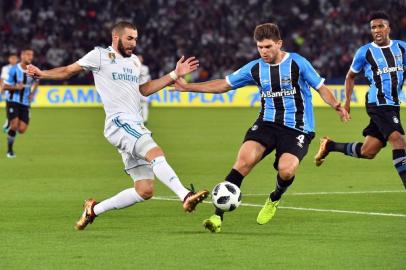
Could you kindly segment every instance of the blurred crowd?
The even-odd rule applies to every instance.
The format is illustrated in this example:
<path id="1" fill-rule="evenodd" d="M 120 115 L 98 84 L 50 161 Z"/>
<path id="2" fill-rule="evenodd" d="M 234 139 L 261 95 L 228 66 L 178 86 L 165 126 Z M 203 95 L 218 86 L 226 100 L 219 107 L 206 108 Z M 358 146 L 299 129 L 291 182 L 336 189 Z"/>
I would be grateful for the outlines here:
<path id="1" fill-rule="evenodd" d="M 342 80 L 351 63 L 353 54 L 358 47 L 370 41 L 368 15 L 373 10 L 384 10 L 391 16 L 392 38 L 406 40 L 406 0 L 292 0 L 288 1 L 266 0 L 140 0 L 133 1 L 121 0 L 37 0 L 33 1 L 15 0 L 0 0 L 2 7 L 0 15 L 0 64 L 5 64 L 9 53 L 24 47 L 32 47 L 36 53 L 35 63 L 42 68 L 51 68 L 74 62 L 95 46 L 107 46 L 111 44 L 110 27 L 119 20 L 128 20 L 134 22 L 138 28 L 139 38 L 136 52 L 143 55 L 153 79 L 173 69 L 178 57 L 182 55 L 199 57 L 201 68 L 193 75 L 192 80 L 199 81 L 223 77 L 258 56 L 255 44 L 252 37 L 255 25 L 266 22 L 275 22 L 280 26 L 285 50 L 298 52 L 309 59 L 322 75 L 332 82 Z M 72 78 L 68 83 L 92 83 L 92 77 L 88 75 Z"/>

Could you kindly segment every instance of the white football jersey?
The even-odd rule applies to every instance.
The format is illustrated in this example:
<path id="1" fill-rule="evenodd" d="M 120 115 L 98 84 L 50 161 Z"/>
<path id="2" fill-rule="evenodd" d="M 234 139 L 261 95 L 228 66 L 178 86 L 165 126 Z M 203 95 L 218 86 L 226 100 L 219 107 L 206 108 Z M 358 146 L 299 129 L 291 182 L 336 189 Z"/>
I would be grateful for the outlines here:
<path id="1" fill-rule="evenodd" d="M 136 55 L 129 57 L 123 57 L 110 46 L 108 49 L 96 47 L 76 62 L 85 70 L 92 71 L 94 78 L 96 89 L 100 96 L 103 103 L 106 116 L 106 120 L 115 115 L 121 114 L 121 119 L 130 119 L 133 121 L 143 122 L 140 100 L 142 95 L 139 91 L 139 86 L 147 82 L 148 78 L 141 73 L 141 63 Z"/>

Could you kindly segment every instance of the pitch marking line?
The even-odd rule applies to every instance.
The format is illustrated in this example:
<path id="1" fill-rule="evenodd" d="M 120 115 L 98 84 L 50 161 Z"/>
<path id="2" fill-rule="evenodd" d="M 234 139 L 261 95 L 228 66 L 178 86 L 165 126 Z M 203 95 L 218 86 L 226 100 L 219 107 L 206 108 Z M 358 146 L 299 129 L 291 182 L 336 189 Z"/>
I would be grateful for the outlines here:
<path id="1" fill-rule="evenodd" d="M 406 193 L 406 190 L 384 190 L 382 191 L 353 191 L 323 192 L 297 192 L 287 193 L 283 195 L 286 196 L 298 196 L 317 195 L 341 195 L 362 194 L 375 194 L 396 193 Z M 243 197 L 269 196 L 269 193 L 259 194 L 243 193 Z M 171 198 L 177 198 L 177 196 L 162 196 L 160 197 Z"/>
<path id="2" fill-rule="evenodd" d="M 380 216 L 401 217 L 406 217 L 406 214 L 390 213 L 369 212 L 341 210 L 329 209 L 306 208 L 301 207 L 280 206 L 277 208 L 284 209 L 300 211 L 321 212 L 337 213 L 344 214 L 362 215 L 375 216 Z M 156 200 L 167 201 L 179 201 L 179 199 L 172 198 L 166 197 L 154 197 L 152 198 Z M 262 208 L 263 205 L 247 203 L 243 203 L 241 204 L 242 206 L 253 207 Z M 211 204 L 211 202 L 207 201 L 205 201 L 202 203 Z"/>
<path id="3" fill-rule="evenodd" d="M 342 195 L 361 194 L 371 194 L 390 193 L 406 193 L 406 191 L 404 190 L 385 190 L 381 191 L 357 191 L 329 192 L 298 192 L 286 193 L 285 196 L 289 196 L 289 195 L 293 196 L 297 196 L 316 195 Z M 266 196 L 270 194 L 244 194 L 243 192 L 243 196 Z"/>

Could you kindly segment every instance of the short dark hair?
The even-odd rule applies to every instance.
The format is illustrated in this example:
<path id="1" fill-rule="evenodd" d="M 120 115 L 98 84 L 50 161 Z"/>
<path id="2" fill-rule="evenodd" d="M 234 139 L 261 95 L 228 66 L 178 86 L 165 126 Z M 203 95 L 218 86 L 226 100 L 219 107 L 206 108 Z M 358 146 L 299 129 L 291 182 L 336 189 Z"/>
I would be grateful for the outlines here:
<path id="1" fill-rule="evenodd" d="M 369 17 L 369 22 L 371 22 L 373 20 L 380 19 L 387 20 L 389 24 L 390 20 L 389 17 L 387 13 L 383 11 L 375 11 L 371 13 Z"/>
<path id="2" fill-rule="evenodd" d="M 20 53 L 22 53 L 26 51 L 34 51 L 32 48 L 28 47 L 23 47 L 20 49 Z"/>
<path id="3" fill-rule="evenodd" d="M 276 41 L 281 40 L 281 36 L 279 28 L 276 24 L 272 23 L 264 23 L 266 24 L 261 24 L 256 26 L 254 33 L 254 37 L 255 41 L 261 41 L 265 39 L 270 39 L 274 41 Z"/>
<path id="4" fill-rule="evenodd" d="M 129 28 L 132 29 L 137 30 L 136 26 L 133 24 L 129 22 L 125 21 L 121 21 L 117 23 L 112 27 L 112 33 L 121 33 L 125 28 Z"/>

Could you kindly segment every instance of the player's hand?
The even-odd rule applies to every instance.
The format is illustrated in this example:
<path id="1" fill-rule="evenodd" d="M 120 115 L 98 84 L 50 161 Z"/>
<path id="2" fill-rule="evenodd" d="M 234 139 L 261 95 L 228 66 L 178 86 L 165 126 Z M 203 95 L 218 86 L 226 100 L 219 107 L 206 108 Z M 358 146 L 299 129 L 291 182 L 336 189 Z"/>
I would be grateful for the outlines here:
<path id="1" fill-rule="evenodd" d="M 18 83 L 15 85 L 15 89 L 18 90 L 23 90 L 25 86 L 24 85 L 23 83 Z"/>
<path id="2" fill-rule="evenodd" d="M 336 109 L 337 113 L 340 117 L 340 119 L 344 122 L 348 122 L 350 120 L 350 116 L 347 110 L 344 108 L 340 106 L 337 108 Z"/>
<path id="3" fill-rule="evenodd" d="M 30 103 L 32 103 L 34 99 L 35 94 L 32 92 L 29 94 L 29 99 Z"/>
<path id="4" fill-rule="evenodd" d="M 172 90 L 174 91 L 185 92 L 187 91 L 187 81 L 183 78 L 181 77 L 176 80 L 174 86 L 176 87 Z"/>
<path id="5" fill-rule="evenodd" d="M 42 71 L 37 67 L 31 64 L 29 66 L 28 64 L 26 71 L 24 72 L 28 73 L 26 74 L 34 78 L 40 78 L 42 74 Z"/>
<path id="6" fill-rule="evenodd" d="M 199 64 L 199 61 L 194 57 L 189 57 L 189 58 L 185 60 L 185 58 L 183 55 L 179 60 L 176 65 L 175 72 L 178 77 L 179 77 L 183 76 L 194 71 L 198 68 Z"/>

